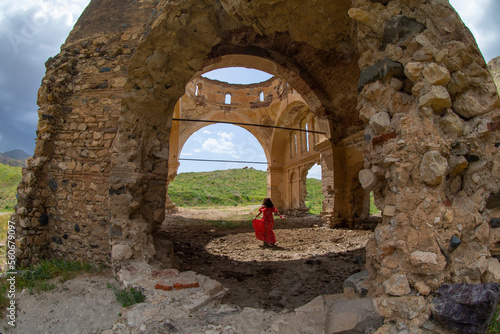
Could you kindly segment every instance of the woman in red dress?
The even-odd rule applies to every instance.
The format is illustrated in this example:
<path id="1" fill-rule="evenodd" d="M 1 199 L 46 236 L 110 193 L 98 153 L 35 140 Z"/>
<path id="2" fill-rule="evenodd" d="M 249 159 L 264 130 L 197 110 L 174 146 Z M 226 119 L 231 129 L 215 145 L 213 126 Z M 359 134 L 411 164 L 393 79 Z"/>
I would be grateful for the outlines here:
<path id="1" fill-rule="evenodd" d="M 283 218 L 278 211 L 274 206 L 270 198 L 265 198 L 261 207 L 258 213 L 253 220 L 253 225 L 255 232 L 256 238 L 263 241 L 263 247 L 271 247 L 275 245 L 276 239 L 273 231 L 274 225 L 274 220 L 273 213 L 279 215 L 282 220 Z M 263 214 L 263 219 L 256 219 L 261 215 L 259 214 Z"/>

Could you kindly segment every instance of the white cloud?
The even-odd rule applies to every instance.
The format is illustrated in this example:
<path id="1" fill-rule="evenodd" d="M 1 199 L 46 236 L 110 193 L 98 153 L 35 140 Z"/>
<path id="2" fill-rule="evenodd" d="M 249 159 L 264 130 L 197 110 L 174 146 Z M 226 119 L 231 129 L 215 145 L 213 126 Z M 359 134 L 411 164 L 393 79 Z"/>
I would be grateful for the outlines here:
<path id="1" fill-rule="evenodd" d="M 202 145 L 202 150 L 212 153 L 225 154 L 236 154 L 235 147 L 235 146 L 231 141 L 226 138 L 228 137 L 221 137 L 219 138 L 209 138 L 204 141 Z"/>
<path id="2" fill-rule="evenodd" d="M 212 134 L 212 132 L 207 130 L 203 130 L 202 133 L 203 134 Z"/>

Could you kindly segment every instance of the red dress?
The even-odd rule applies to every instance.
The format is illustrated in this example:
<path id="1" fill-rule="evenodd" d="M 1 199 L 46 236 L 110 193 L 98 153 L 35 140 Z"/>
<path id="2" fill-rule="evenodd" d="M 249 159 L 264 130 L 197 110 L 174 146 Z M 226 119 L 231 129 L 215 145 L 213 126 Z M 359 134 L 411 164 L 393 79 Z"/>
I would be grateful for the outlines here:
<path id="1" fill-rule="evenodd" d="M 262 206 L 258 211 L 263 213 L 263 219 L 253 219 L 253 225 L 254 229 L 256 238 L 270 244 L 276 244 L 276 239 L 273 231 L 274 225 L 274 220 L 273 213 L 277 211 L 276 207 L 269 208 Z"/>

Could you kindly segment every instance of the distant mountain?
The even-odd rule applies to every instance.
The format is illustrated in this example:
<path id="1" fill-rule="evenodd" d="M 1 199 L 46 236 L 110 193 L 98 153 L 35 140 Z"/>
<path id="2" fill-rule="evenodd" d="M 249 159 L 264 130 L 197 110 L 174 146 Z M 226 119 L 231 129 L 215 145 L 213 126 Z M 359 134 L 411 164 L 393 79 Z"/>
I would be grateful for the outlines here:
<path id="1" fill-rule="evenodd" d="M 500 94 L 500 56 L 499 56 L 495 58 L 494 58 L 488 62 L 488 69 L 490 72 L 493 78 L 499 92 Z"/>
<path id="2" fill-rule="evenodd" d="M 0 154 L 0 164 L 2 164 L 17 167 L 25 167 L 26 165 L 26 160 L 29 156 L 27 153 L 20 149 L 15 149 L 17 150 L 12 150 L 7 152 L 1 153 Z"/>
<path id="3" fill-rule="evenodd" d="M 30 155 L 20 149 L 17 149 L 6 152 L 2 153 L 1 152 L 2 156 L 13 159 L 18 160 L 23 160 L 27 159 Z"/>

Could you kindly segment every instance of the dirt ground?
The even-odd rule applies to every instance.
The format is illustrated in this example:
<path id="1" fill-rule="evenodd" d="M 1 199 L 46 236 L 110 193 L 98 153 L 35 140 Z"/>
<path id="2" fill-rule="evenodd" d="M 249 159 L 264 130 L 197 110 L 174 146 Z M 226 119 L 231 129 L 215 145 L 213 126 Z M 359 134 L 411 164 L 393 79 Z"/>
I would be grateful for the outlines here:
<path id="1" fill-rule="evenodd" d="M 180 269 L 194 271 L 221 282 L 225 288 L 230 289 L 230 296 L 225 302 L 242 307 L 250 307 L 270 309 L 277 311 L 284 309 L 293 309 L 303 305 L 320 295 L 343 292 L 343 281 L 353 274 L 365 269 L 365 245 L 373 232 L 364 230 L 332 229 L 321 227 L 318 216 L 294 217 L 286 217 L 284 222 L 277 217 L 275 231 L 278 248 L 263 248 L 262 243 L 255 238 L 251 222 L 259 207 L 240 207 L 217 209 L 182 209 L 164 224 L 161 236 L 173 241 L 175 251 L 181 262 Z"/>
<path id="2" fill-rule="evenodd" d="M 332 294 L 343 291 L 343 281 L 352 274 L 364 269 L 365 263 L 365 246 L 372 232 L 359 230 L 329 229 L 321 227 L 318 217 L 287 218 L 284 222 L 277 219 L 275 232 L 277 239 L 278 248 L 261 248 L 261 242 L 255 239 L 251 219 L 256 213 L 257 207 L 236 207 L 215 209 L 182 209 L 165 223 L 158 236 L 173 241 L 175 251 L 180 261 L 180 271 L 191 270 L 219 281 L 230 292 L 223 302 L 239 309 L 250 307 L 275 311 L 290 310 L 306 304 L 319 295 Z M 105 277 L 84 276 L 62 283 L 57 283 L 54 290 L 31 295 L 26 291 L 17 293 L 17 328 L 11 328 L 5 321 L 0 322 L 0 333 L 100 333 L 110 329 L 124 311 L 111 290 L 106 287 L 109 282 L 117 285 L 116 279 L 109 275 Z M 194 320 L 186 319 L 192 328 Z"/>

